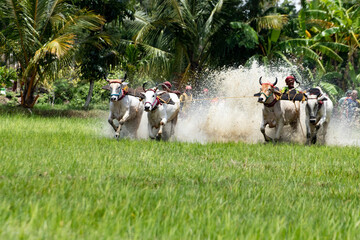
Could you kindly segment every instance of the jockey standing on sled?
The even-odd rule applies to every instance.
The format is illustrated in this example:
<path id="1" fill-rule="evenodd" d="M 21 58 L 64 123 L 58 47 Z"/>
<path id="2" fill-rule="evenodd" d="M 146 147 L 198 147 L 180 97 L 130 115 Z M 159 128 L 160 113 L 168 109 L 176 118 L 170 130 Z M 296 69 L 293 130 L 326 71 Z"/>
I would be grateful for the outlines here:
<path id="1" fill-rule="evenodd" d="M 294 75 L 289 75 L 291 76 L 286 77 L 285 82 L 287 86 L 284 87 L 281 91 L 282 95 L 281 99 L 284 100 L 300 101 L 304 101 L 304 97 L 303 92 L 299 91 L 295 88 L 295 81 L 298 85 L 299 87 L 300 83 L 297 80 Z"/>
<path id="2" fill-rule="evenodd" d="M 160 85 L 162 85 L 162 88 L 163 90 L 168 92 L 171 91 L 172 85 L 169 81 L 166 81 Z"/>
<path id="3" fill-rule="evenodd" d="M 172 86 L 172 84 L 168 81 L 166 81 L 161 84 L 162 85 L 162 89 L 165 91 L 169 93 L 175 93 L 179 98 L 181 94 L 178 90 L 171 90 Z"/>
<path id="4" fill-rule="evenodd" d="M 193 99 L 192 91 L 192 87 L 189 85 L 187 85 L 185 89 L 185 91 L 180 97 L 180 108 L 185 115 L 187 115 L 186 114 L 190 107 L 190 105 Z"/>
<path id="5" fill-rule="evenodd" d="M 353 90 L 350 95 L 350 97 L 347 97 L 344 101 L 343 105 L 345 106 L 344 110 L 344 114 L 348 122 L 354 122 L 359 110 L 358 111 L 359 105 L 359 103 L 357 98 L 358 96 L 358 92 L 355 90 Z"/>

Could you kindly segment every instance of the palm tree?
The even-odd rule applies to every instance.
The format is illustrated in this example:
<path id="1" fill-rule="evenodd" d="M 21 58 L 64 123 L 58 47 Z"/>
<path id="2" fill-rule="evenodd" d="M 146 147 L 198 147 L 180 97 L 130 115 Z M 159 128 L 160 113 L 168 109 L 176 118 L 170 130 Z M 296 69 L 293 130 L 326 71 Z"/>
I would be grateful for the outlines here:
<path id="1" fill-rule="evenodd" d="M 85 30 L 97 30 L 100 26 L 104 24 L 104 19 L 100 16 L 84 10 L 79 10 L 64 1 L 56 0 L 5 0 L 0 3 L 0 7 L 3 14 L 2 16 L 7 19 L 8 24 L 3 33 L 7 41 L 15 43 L 17 47 L 14 51 L 15 57 L 20 64 L 21 74 L 20 72 L 22 90 L 21 93 L 21 106 L 32 108 L 38 98 L 35 94 L 36 87 L 44 80 L 53 78 L 55 73 L 61 68 L 71 63 L 76 44 L 80 41 L 79 34 Z"/>
<path id="2" fill-rule="evenodd" d="M 162 74 L 168 76 L 177 72 L 180 79 L 177 79 L 180 85 L 185 84 L 190 78 L 203 69 L 210 57 L 210 53 L 211 39 L 214 35 L 224 23 L 221 13 L 227 8 L 229 1 L 221 0 L 214 1 L 178 0 L 153 0 L 145 8 L 146 12 L 138 10 L 135 14 L 135 21 L 128 22 L 128 27 L 133 33 L 133 42 L 142 47 L 146 54 L 145 58 L 148 59 L 148 63 L 155 66 L 162 71 Z"/>

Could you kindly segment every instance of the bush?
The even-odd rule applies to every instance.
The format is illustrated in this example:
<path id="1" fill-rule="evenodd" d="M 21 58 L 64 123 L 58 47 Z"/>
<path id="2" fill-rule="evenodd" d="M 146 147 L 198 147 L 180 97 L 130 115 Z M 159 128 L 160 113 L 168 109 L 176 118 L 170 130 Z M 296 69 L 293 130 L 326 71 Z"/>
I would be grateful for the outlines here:
<path id="1" fill-rule="evenodd" d="M 55 104 L 69 104 L 70 107 L 76 108 L 80 108 L 84 105 L 89 89 L 89 83 L 84 81 L 79 82 L 75 81 L 71 81 L 67 79 L 63 78 L 64 79 L 58 79 L 54 84 Z M 93 94 L 91 102 L 91 105 L 96 105 L 97 107 L 100 105 L 107 105 L 109 95 L 108 91 L 102 89 L 103 86 L 107 84 L 105 81 L 96 81 L 94 84 Z M 38 103 L 43 104 L 50 103 L 52 96 L 44 94 L 38 99 Z"/>
<path id="2" fill-rule="evenodd" d="M 17 77 L 16 70 L 12 68 L 8 68 L 5 66 L 1 67 L 0 68 L 0 86 L 3 86 L 10 87 L 12 84 L 11 80 L 16 81 L 17 79 Z"/>
<path id="3" fill-rule="evenodd" d="M 6 98 L 11 99 L 15 98 L 16 93 L 12 91 L 7 91 L 6 94 Z"/>

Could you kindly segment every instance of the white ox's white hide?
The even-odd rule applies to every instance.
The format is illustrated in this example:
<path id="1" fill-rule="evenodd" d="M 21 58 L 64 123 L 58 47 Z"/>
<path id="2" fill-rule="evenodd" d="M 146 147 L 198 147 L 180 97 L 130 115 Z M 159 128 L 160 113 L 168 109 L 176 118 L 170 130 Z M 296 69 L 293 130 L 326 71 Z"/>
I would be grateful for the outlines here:
<path id="1" fill-rule="evenodd" d="M 283 100 L 278 100 L 275 95 L 281 96 L 280 92 L 275 86 L 277 83 L 277 78 L 273 84 L 269 83 L 262 83 L 261 78 L 259 80 L 261 87 L 260 93 L 253 95 L 255 96 L 259 96 L 258 101 L 259 103 L 263 103 L 262 118 L 260 129 L 263 135 L 266 142 L 273 140 L 265 132 L 265 128 L 268 124 L 270 128 L 275 128 L 275 135 L 274 140 L 276 143 L 279 139 L 284 126 L 289 124 L 292 128 L 294 132 L 296 131 L 299 123 L 299 117 L 300 103 L 291 101 Z"/>
<path id="2" fill-rule="evenodd" d="M 110 90 L 110 112 L 108 120 L 109 123 L 113 128 L 115 132 L 115 138 L 119 138 L 122 127 L 124 125 L 131 135 L 135 138 L 137 137 L 137 133 L 140 123 L 143 112 L 143 104 L 138 98 L 124 93 L 124 87 L 126 87 L 127 83 L 121 81 L 123 80 L 110 80 L 108 85 L 105 89 Z M 118 120 L 119 125 L 117 127 L 114 123 L 114 119 Z"/>
<path id="3" fill-rule="evenodd" d="M 180 101 L 178 97 L 175 93 L 166 93 L 163 91 L 158 91 L 157 88 L 158 87 L 145 90 L 141 94 L 144 99 L 144 109 L 148 114 L 148 130 L 150 138 L 159 140 L 161 139 L 166 140 L 170 138 L 174 133 L 177 121 L 180 108 Z M 159 100 L 159 96 L 165 93 L 165 94 L 169 94 L 171 99 L 174 104 L 169 104 L 163 103 Z"/>
<path id="4" fill-rule="evenodd" d="M 324 94 L 320 87 L 316 87 L 318 88 L 313 88 L 306 92 L 305 97 L 306 95 L 306 118 L 305 120 L 306 124 L 307 140 L 307 144 L 316 144 L 318 131 L 322 128 L 322 137 L 325 144 L 325 138 L 332 113 L 333 109 L 333 104 L 329 97 Z"/>

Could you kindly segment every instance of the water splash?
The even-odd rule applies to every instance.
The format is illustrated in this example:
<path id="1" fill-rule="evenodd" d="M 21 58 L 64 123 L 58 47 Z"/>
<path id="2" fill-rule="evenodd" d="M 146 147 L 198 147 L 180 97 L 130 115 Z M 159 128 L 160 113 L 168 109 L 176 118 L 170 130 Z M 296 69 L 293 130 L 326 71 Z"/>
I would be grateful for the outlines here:
<path id="1" fill-rule="evenodd" d="M 285 86 L 285 77 L 294 72 L 290 69 L 282 66 L 269 68 L 261 66 L 254 62 L 252 66 L 248 68 L 243 67 L 223 69 L 219 71 L 208 71 L 202 85 L 198 89 L 201 90 L 193 94 L 195 99 L 187 113 L 181 113 L 177 125 L 174 139 L 178 141 L 207 143 L 205 142 L 213 142 L 240 141 L 250 143 L 264 142 L 264 138 L 260 131 L 260 125 L 262 117 L 262 109 L 263 105 L 257 102 L 257 98 L 252 95 L 260 90 L 259 78 L 262 77 L 262 82 L 274 82 L 277 76 L 278 80 L 277 86 L 281 88 Z M 351 145 L 360 146 L 359 139 L 359 131 L 354 133 L 350 127 L 341 125 L 333 119 L 329 127 L 326 142 L 329 145 Z M 286 142 L 305 143 L 306 139 L 305 114 L 305 105 L 303 102 L 300 106 L 300 126 L 296 133 L 292 133 L 289 125 L 284 127 L 281 139 Z M 147 117 L 145 112 L 138 133 L 138 137 L 144 139 L 148 139 L 147 122 Z M 272 137 L 274 136 L 274 130 L 267 127 L 265 132 Z M 204 87 L 210 91 L 206 94 L 201 91 Z"/>

